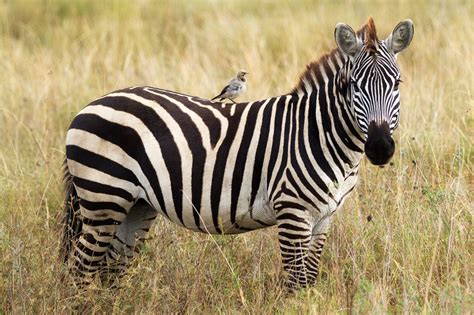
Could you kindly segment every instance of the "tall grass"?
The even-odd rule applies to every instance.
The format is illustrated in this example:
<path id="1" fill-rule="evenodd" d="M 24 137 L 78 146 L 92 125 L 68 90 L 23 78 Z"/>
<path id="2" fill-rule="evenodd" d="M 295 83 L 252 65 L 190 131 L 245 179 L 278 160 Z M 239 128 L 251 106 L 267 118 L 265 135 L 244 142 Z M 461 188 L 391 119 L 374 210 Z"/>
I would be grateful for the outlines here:
<path id="1" fill-rule="evenodd" d="M 0 1 L 0 313 L 63 313 L 82 309 L 90 312 L 257 313 L 331 313 L 335 312 L 382 313 L 388 312 L 468 313 L 474 310 L 473 277 L 473 112 L 474 74 L 472 24 L 474 13 L 472 1 L 326 2 L 298 1 L 71 1 L 17 1 Z M 115 291 L 95 284 L 85 292 L 79 292 L 59 277 L 61 269 L 58 259 L 62 194 L 61 163 L 64 157 L 64 136 L 72 117 L 90 101 L 110 91 L 132 85 L 151 85 L 206 97 L 213 96 L 237 69 L 246 68 L 250 72 L 247 92 L 241 100 L 256 100 L 290 91 L 306 64 L 334 47 L 333 32 L 336 22 L 345 22 L 357 28 L 364 23 L 369 15 L 374 17 L 380 37 L 385 37 L 401 19 L 411 18 L 416 26 L 412 46 L 398 57 L 403 77 L 401 126 L 396 133 L 397 152 L 392 165 L 382 169 L 363 163 L 360 184 L 335 218 L 321 264 L 322 273 L 316 286 L 288 297 L 280 291 L 279 283 L 281 267 L 275 228 L 229 237 L 215 237 L 191 232 L 159 219 L 141 255 Z"/>

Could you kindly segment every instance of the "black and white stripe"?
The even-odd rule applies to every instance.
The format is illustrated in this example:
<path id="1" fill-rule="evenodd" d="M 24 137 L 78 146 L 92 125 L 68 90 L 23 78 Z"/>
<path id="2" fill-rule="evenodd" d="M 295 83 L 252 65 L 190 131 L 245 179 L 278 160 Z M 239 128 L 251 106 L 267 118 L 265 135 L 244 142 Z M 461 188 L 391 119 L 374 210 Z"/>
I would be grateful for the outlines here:
<path id="1" fill-rule="evenodd" d="M 379 51 L 383 58 L 375 58 L 364 50 L 353 60 L 337 49 L 309 66 L 297 87 L 289 94 L 250 103 L 226 104 L 152 87 L 134 87 L 113 92 L 92 102 L 75 117 L 67 133 L 66 146 L 67 217 L 63 245 L 65 261 L 72 263 L 74 271 L 85 281 L 98 272 L 123 271 L 145 238 L 158 212 L 177 224 L 192 230 L 215 234 L 240 233 L 277 225 L 283 265 L 288 274 L 288 287 L 305 286 L 315 281 L 318 271 L 318 265 L 332 216 L 356 184 L 359 164 L 363 155 L 368 126 L 371 121 L 398 116 L 398 93 L 389 92 L 400 75 L 393 56 L 386 48 Z M 357 84 L 365 86 L 371 93 L 359 93 L 352 80 L 358 78 Z M 389 120 L 392 131 L 399 118 Z"/>

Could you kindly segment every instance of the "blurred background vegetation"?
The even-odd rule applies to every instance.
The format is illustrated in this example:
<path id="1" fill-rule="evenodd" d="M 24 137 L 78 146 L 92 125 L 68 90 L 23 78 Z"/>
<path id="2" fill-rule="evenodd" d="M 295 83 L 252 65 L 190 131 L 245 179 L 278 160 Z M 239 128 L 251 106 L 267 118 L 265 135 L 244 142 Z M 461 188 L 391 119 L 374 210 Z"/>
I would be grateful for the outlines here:
<path id="1" fill-rule="evenodd" d="M 474 63 L 472 58 L 474 9 L 472 1 L 250 1 L 242 0 L 220 1 L 65 1 L 2 0 L 0 8 L 0 313 L 62 313 L 80 310 L 95 312 L 234 313 L 331 313 L 338 312 L 381 313 L 389 312 L 468 313 L 474 309 L 473 282 L 473 124 Z M 335 47 L 333 33 L 336 22 L 345 22 L 357 29 L 364 24 L 368 16 L 374 17 L 380 38 L 385 38 L 400 20 L 411 18 L 415 26 L 415 35 L 411 47 L 399 56 L 403 82 L 402 87 L 401 125 L 396 134 L 397 152 L 392 165 L 380 170 L 364 162 L 359 186 L 336 217 L 324 252 L 321 275 L 317 286 L 286 297 L 279 288 L 280 260 L 275 229 L 270 229 L 229 237 L 214 237 L 190 232 L 162 220 L 157 220 L 152 238 L 116 291 L 97 284 L 81 294 L 60 278 L 61 266 L 57 258 L 61 228 L 62 181 L 61 166 L 64 156 L 64 136 L 71 119 L 87 103 L 110 91 L 134 85 L 150 85 L 208 98 L 214 95 L 237 69 L 244 68 L 250 72 L 247 92 L 240 100 L 255 100 L 289 92 L 308 63 Z"/>

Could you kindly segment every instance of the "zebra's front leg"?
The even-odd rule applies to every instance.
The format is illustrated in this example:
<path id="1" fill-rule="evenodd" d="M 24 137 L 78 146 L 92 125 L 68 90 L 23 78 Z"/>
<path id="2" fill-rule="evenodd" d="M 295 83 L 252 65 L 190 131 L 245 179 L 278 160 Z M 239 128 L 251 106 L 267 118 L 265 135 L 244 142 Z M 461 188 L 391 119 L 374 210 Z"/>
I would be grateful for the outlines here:
<path id="1" fill-rule="evenodd" d="M 287 274 L 286 287 L 291 291 L 300 288 L 305 288 L 315 282 L 319 272 L 319 264 L 322 251 L 326 238 L 326 233 L 328 224 L 321 225 L 321 220 L 314 222 L 309 212 L 310 211 L 291 208 L 280 211 L 277 217 L 278 231 L 280 247 L 282 257 L 283 267 Z"/>

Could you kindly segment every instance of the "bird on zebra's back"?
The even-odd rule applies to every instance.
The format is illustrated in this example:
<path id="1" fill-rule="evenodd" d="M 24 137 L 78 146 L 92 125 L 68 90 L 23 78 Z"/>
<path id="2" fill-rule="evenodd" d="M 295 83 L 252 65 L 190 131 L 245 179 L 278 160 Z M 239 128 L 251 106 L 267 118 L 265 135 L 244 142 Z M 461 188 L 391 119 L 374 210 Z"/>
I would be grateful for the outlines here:
<path id="1" fill-rule="evenodd" d="M 219 101 L 224 101 L 222 100 L 228 99 L 234 103 L 237 103 L 233 100 L 242 94 L 246 91 L 246 80 L 245 76 L 249 73 L 244 70 L 240 70 L 235 77 L 230 80 L 227 86 L 224 87 L 222 91 L 218 95 L 210 100 L 214 100 L 219 99 Z"/>

